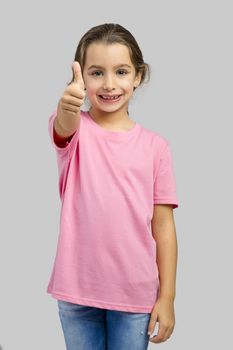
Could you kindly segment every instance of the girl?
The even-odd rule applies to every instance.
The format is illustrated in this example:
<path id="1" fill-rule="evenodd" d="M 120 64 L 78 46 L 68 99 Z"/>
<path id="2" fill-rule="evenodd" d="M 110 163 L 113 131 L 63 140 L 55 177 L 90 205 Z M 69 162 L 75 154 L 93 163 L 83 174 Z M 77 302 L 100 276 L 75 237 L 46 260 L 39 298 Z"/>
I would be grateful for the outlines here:
<path id="1" fill-rule="evenodd" d="M 145 128 L 129 117 L 128 106 L 134 90 L 142 84 L 149 73 L 149 65 L 145 63 L 140 49 L 135 39 L 130 32 L 120 25 L 108 23 L 91 28 L 80 40 L 72 67 L 73 77 L 60 100 L 56 110 L 49 119 L 49 133 L 57 155 L 59 175 L 59 189 L 61 201 L 60 230 L 55 261 L 47 290 L 57 301 L 60 318 L 67 350 L 110 350 L 147 349 L 149 341 L 157 343 L 167 340 L 171 335 L 175 324 L 174 305 L 177 256 L 177 242 L 173 213 L 173 209 L 178 207 L 175 179 L 170 148 L 167 139 L 158 133 Z M 88 111 L 80 110 L 87 96 L 91 107 Z M 150 337 L 154 331 L 157 321 L 159 326 L 157 335 Z"/>

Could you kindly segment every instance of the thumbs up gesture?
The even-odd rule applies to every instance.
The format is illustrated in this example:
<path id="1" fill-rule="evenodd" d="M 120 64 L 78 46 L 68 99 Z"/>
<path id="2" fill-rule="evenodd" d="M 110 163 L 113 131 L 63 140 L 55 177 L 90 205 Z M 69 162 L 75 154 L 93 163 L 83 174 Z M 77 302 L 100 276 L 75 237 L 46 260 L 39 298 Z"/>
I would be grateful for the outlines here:
<path id="1" fill-rule="evenodd" d="M 82 75 L 81 68 L 81 67 L 78 61 L 74 61 L 76 62 L 73 62 L 72 67 L 74 76 L 74 80 L 73 84 L 76 84 L 79 88 L 80 90 L 81 88 L 82 92 L 84 92 L 85 86 Z"/>
<path id="2" fill-rule="evenodd" d="M 64 93 L 60 100 L 61 110 L 65 113 L 73 115 L 79 113 L 81 105 L 84 103 L 85 93 L 85 87 L 83 79 L 80 65 L 78 61 L 74 61 L 72 65 L 73 72 L 74 76 L 74 81 L 68 86 L 64 92 Z"/>
<path id="3" fill-rule="evenodd" d="M 85 90 L 85 86 L 81 70 L 81 67 L 78 61 L 74 61 L 72 65 L 73 72 L 74 78 L 73 82 L 66 88 L 62 96 L 59 101 L 57 111 L 57 118 L 61 128 L 65 130 L 67 135 L 72 133 L 77 129 L 79 125 L 80 109 L 81 105 L 84 103 L 84 99 L 86 94 Z"/>

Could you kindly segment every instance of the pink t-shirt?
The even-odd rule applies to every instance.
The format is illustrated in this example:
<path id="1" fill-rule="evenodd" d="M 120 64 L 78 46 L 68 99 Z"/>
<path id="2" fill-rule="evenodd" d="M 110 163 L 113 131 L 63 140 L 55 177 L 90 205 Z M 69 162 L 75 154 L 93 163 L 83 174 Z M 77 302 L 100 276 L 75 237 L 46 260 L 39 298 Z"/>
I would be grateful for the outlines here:
<path id="1" fill-rule="evenodd" d="M 154 204 L 172 204 L 174 208 L 178 207 L 176 192 L 176 184 L 172 162 L 172 157 L 168 142 L 163 136 L 136 123 L 129 131 L 111 131 L 98 125 L 91 117 L 87 111 L 81 111 L 80 126 L 68 144 L 63 148 L 58 147 L 54 142 L 53 127 L 56 111 L 49 117 L 49 134 L 57 156 L 59 179 L 59 191 L 61 202 L 60 227 L 56 255 L 47 291 L 56 299 L 93 307 L 141 313 L 150 313 L 158 296 L 159 286 L 159 279 L 156 261 L 156 243 L 151 232 L 151 222 L 153 215 Z"/>

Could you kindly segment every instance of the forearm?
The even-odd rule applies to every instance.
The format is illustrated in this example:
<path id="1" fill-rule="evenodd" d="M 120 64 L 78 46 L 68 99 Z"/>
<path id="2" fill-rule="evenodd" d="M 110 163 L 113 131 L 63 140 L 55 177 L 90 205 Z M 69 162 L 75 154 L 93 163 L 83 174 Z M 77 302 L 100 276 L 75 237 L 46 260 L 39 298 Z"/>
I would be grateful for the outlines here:
<path id="1" fill-rule="evenodd" d="M 160 225 L 155 225 L 153 229 L 154 233 L 154 237 L 157 245 L 156 250 L 156 261 L 158 268 L 159 272 L 160 286 L 160 296 L 172 299 L 174 299 L 176 294 L 176 280 L 177 258 L 177 242 L 175 226 L 173 219 L 169 221 Z"/>

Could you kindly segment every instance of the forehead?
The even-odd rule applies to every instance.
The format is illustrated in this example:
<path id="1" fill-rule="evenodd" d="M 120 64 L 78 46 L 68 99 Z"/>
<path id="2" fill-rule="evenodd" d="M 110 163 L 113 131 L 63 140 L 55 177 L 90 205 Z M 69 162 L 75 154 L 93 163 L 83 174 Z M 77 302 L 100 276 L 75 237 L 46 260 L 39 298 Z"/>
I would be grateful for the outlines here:
<path id="1" fill-rule="evenodd" d="M 120 64 L 128 64 L 132 66 L 133 65 L 131 61 L 128 48 L 125 45 L 117 43 L 112 44 L 96 43 L 92 43 L 87 49 L 86 56 L 85 65 L 87 68 L 91 65 L 99 65 L 104 67 L 108 67 Z"/>

